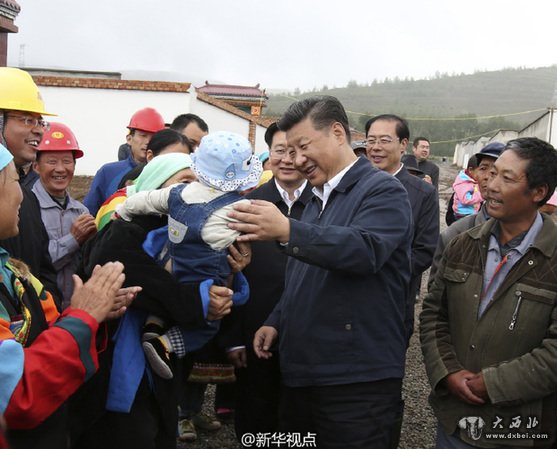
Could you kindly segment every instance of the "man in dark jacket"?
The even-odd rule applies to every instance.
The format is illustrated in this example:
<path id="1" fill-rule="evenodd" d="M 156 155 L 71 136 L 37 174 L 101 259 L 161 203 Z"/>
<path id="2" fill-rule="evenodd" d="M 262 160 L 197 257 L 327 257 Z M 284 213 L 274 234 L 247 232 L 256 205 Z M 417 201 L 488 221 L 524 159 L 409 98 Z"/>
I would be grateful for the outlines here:
<path id="1" fill-rule="evenodd" d="M 443 254 L 439 270 L 424 301 L 420 327 L 421 344 L 431 389 L 430 402 L 439 423 L 436 448 L 555 448 L 557 432 L 556 408 L 557 400 L 557 322 L 557 227 L 551 218 L 539 213 L 538 209 L 550 198 L 557 184 L 557 153 L 552 145 L 537 138 L 527 137 L 509 141 L 492 168 L 485 199 L 490 219 L 483 224 L 466 231 L 451 240 Z"/>
<path id="2" fill-rule="evenodd" d="M 271 345 L 279 337 L 279 353 L 284 386 L 281 399 L 280 427 L 283 432 L 299 432 L 306 437 L 314 437 L 319 448 L 387 448 L 397 446 L 402 406 L 401 390 L 406 348 L 406 334 L 404 328 L 404 307 L 411 273 L 410 250 L 412 235 L 411 211 L 406 191 L 395 178 L 372 167 L 369 161 L 355 156 L 351 147 L 348 121 L 344 108 L 335 97 L 325 96 L 309 98 L 292 104 L 278 123 L 279 129 L 284 130 L 295 165 L 313 186 L 314 197 L 307 205 L 300 221 L 284 216 L 274 204 L 259 200 L 240 206 L 230 215 L 244 222 L 229 225 L 245 233 L 241 240 L 277 240 L 290 258 L 287 267 L 285 289 L 281 299 L 264 325 L 254 336 L 254 350 L 258 357 L 269 358 Z"/>
<path id="3" fill-rule="evenodd" d="M 418 168 L 430 178 L 432 184 L 436 189 L 438 188 L 439 174 L 439 167 L 428 159 L 430 154 L 430 141 L 425 137 L 418 137 L 414 139 L 412 146 L 413 155 L 417 163 Z M 404 159 L 403 162 L 407 162 Z"/>
<path id="4" fill-rule="evenodd" d="M 243 272 L 249 281 L 250 289 L 250 298 L 246 305 L 233 311 L 228 320 L 233 333 L 225 340 L 229 348 L 229 358 L 239 370 L 237 378 L 238 396 L 235 413 L 236 433 L 239 437 L 246 433 L 272 433 L 278 430 L 278 414 L 280 391 L 280 369 L 278 354 L 269 359 L 260 359 L 255 355 L 252 344 L 255 333 L 264 323 L 278 302 L 284 290 L 285 270 L 288 257 L 282 252 L 275 242 L 269 241 L 252 242 L 252 261 Z M 277 124 L 272 123 L 265 134 L 265 140 L 269 146 L 270 162 L 273 178 L 249 194 L 246 198 L 266 200 L 274 204 L 284 215 L 296 219 L 300 219 L 305 206 L 312 197 L 311 186 L 294 166 L 294 162 L 287 148 L 286 133 L 279 130 Z"/>
<path id="5" fill-rule="evenodd" d="M 368 157 L 377 168 L 393 175 L 402 183 L 407 192 L 412 210 L 414 237 L 412 243 L 412 274 L 409 293 L 407 298 L 405 322 L 409 341 L 414 329 L 414 308 L 416 297 L 420 289 L 422 273 L 429 268 L 432 262 L 439 235 L 439 203 L 436 189 L 430 184 L 415 176 L 411 175 L 401 162 L 401 158 L 408 144 L 410 134 L 407 122 L 396 115 L 386 114 L 371 118 L 365 125 Z"/>
<path id="6" fill-rule="evenodd" d="M 19 235 L 2 241 L 0 245 L 9 252 L 11 256 L 24 261 L 30 268 L 31 272 L 38 277 L 48 291 L 52 293 L 58 303 L 61 299 L 61 294 L 57 286 L 57 275 L 48 252 L 49 238 L 43 223 L 39 204 L 30 187 L 26 187 L 28 177 L 39 178 L 35 172 L 25 172 L 26 168 L 35 161 L 37 148 L 48 125 L 43 119 L 43 115 L 52 115 L 45 111 L 43 102 L 37 87 L 29 74 L 19 69 L 2 67 L 0 71 L 0 84 L 7 90 L 0 92 L 0 143 L 5 142 L 5 145 L 14 157 L 14 162 L 20 176 L 20 183 L 24 197 L 20 209 Z"/>

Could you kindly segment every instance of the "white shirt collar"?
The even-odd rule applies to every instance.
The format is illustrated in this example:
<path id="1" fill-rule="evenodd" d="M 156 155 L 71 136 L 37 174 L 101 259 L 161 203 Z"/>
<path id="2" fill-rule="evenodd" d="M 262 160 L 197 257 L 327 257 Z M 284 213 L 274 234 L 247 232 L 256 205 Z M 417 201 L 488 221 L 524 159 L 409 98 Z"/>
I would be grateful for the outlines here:
<path id="1" fill-rule="evenodd" d="M 298 200 L 301 194 L 305 188 L 307 184 L 307 180 L 303 180 L 305 181 L 294 191 L 294 198 L 295 199 L 291 200 L 287 191 L 280 186 L 276 178 L 274 178 L 275 184 L 283 201 L 286 203 L 289 208 Z"/>
<path id="2" fill-rule="evenodd" d="M 358 160 L 360 158 L 355 158 L 357 159 L 342 170 L 336 175 L 323 185 L 322 188 L 313 187 L 312 191 L 322 202 L 322 210 L 324 210 L 326 204 L 329 198 L 331 193 L 338 185 L 344 176 L 349 170 Z"/>
<path id="3" fill-rule="evenodd" d="M 391 175 L 395 176 L 401 171 L 404 166 L 405 165 L 401 162 L 400 166 L 396 172 Z"/>

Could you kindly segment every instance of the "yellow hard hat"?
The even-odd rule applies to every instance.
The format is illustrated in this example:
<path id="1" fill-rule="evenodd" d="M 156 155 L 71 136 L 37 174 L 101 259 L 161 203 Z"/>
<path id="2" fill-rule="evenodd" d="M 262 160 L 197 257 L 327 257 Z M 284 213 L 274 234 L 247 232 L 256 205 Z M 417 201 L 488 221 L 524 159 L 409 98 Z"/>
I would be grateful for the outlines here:
<path id="1" fill-rule="evenodd" d="M 52 116 L 57 114 L 49 113 L 44 110 L 44 103 L 38 88 L 29 73 L 16 68 L 6 67 L 0 67 L 0 110 L 13 110 L 37 113 L 43 115 Z"/>
<path id="2" fill-rule="evenodd" d="M 272 179 L 273 175 L 272 171 L 270 170 L 264 170 L 261 175 L 260 180 L 258 184 L 258 187 Z"/>

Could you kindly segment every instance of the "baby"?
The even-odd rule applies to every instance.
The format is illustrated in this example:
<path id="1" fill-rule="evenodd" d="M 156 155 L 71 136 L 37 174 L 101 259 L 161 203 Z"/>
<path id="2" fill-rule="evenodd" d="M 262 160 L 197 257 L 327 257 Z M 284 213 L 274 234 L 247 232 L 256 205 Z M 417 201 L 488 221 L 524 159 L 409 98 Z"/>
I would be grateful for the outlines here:
<path id="1" fill-rule="evenodd" d="M 235 221 L 226 215 L 232 210 L 232 204 L 243 200 L 239 192 L 257 185 L 263 169 L 258 157 L 253 154 L 249 141 L 240 135 L 221 131 L 205 136 L 196 152 L 192 155 L 193 169 L 199 180 L 190 184 L 180 184 L 162 189 L 146 192 L 139 192 L 127 199 L 118 209 L 118 213 L 124 220 L 130 220 L 134 215 L 151 214 L 168 214 L 168 245 L 158 253 L 158 260 L 182 282 L 201 282 L 200 289 L 204 312 L 206 317 L 210 300 L 209 289 L 213 283 L 232 286 L 234 292 L 233 299 L 234 305 L 244 304 L 250 296 L 246 278 L 239 272 L 233 277 L 227 260 L 228 248 L 239 237 L 239 232 L 229 229 L 228 223 Z M 195 342 L 194 346 L 200 347 L 218 331 L 218 322 L 208 322 L 206 328 L 199 331 L 186 331 L 174 326 L 164 332 L 168 326 L 157 317 L 151 316 L 147 319 L 143 340 L 143 347 L 153 371 L 163 378 L 170 379 L 173 375 L 169 364 L 171 352 L 178 357 L 186 356 L 188 341 Z"/>

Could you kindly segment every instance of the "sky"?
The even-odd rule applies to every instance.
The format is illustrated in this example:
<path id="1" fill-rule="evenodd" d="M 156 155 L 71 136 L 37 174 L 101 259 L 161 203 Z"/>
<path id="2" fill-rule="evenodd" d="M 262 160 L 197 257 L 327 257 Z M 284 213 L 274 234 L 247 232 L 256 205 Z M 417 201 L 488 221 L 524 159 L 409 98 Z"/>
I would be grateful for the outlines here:
<path id="1" fill-rule="evenodd" d="M 413 77 L 417 79 L 435 76 L 436 72 L 452 74 L 471 73 L 477 70 L 496 70 L 507 67 L 537 67 L 557 64 L 555 21 L 557 6 L 556 0 L 531 0 L 527 2 L 488 0 L 451 1 L 445 0 L 402 0 L 394 1 L 360 0 L 322 1 L 300 0 L 162 0 L 158 1 L 146 0 L 18 0 L 22 10 L 15 21 L 20 33 L 9 35 L 8 66 L 20 66 L 122 72 L 125 78 L 183 81 L 199 86 L 204 81 L 246 85 L 260 84 L 261 88 L 288 90 L 346 86 L 352 79 L 363 85 L 376 79 Z"/>

